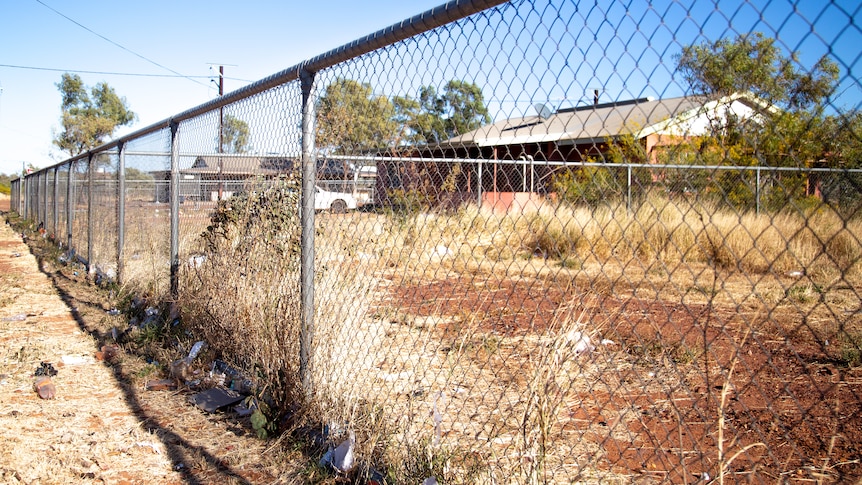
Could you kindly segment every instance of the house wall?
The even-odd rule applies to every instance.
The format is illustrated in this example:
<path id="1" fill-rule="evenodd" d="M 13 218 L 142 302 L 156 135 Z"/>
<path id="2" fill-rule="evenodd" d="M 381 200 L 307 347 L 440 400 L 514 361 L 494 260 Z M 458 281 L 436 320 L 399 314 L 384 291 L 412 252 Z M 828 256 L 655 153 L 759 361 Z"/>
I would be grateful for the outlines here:
<path id="1" fill-rule="evenodd" d="M 650 134 L 642 140 L 647 156 L 648 163 L 656 164 L 661 162 L 658 157 L 662 147 L 675 146 L 687 141 L 691 138 L 687 137 L 663 134 Z"/>

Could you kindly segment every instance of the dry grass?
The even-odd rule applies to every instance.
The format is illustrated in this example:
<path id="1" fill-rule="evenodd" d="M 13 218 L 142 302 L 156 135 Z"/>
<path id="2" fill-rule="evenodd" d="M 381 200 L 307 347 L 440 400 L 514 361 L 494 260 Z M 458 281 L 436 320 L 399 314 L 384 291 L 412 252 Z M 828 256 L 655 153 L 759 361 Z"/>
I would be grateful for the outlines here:
<path id="1" fill-rule="evenodd" d="M 594 210 L 564 206 L 546 205 L 522 215 L 526 223 L 517 226 L 524 249 L 561 259 L 571 258 L 627 261 L 658 259 L 666 264 L 681 263 L 711 263 L 723 268 L 752 274 L 781 273 L 797 270 L 807 270 L 823 278 L 833 278 L 837 275 L 857 278 L 862 247 L 858 236 L 862 233 L 862 221 L 844 221 L 835 213 L 824 209 L 809 216 L 794 212 L 771 214 L 738 213 L 731 209 L 683 204 L 655 195 L 649 197 L 631 214 L 623 204 Z"/>

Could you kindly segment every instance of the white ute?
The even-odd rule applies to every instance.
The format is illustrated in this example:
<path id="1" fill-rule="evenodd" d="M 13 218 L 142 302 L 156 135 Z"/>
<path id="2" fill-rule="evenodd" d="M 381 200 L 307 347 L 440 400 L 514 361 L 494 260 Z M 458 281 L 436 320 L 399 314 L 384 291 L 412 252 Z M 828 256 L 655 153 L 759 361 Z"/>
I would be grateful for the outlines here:
<path id="1" fill-rule="evenodd" d="M 352 194 L 343 192 L 332 192 L 324 190 L 316 186 L 315 201 L 315 210 L 327 210 L 333 213 L 344 213 L 348 210 L 352 210 L 357 209 L 358 203 Z"/>

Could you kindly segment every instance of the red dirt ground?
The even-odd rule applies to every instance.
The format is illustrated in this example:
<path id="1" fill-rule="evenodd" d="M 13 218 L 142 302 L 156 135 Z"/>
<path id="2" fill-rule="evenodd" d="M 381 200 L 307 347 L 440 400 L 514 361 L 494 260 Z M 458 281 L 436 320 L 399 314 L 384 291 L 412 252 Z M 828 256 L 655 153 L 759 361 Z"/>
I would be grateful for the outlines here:
<path id="1" fill-rule="evenodd" d="M 605 323 L 602 336 L 618 341 L 637 363 L 648 364 L 659 351 L 673 356 L 680 383 L 671 393 L 633 392 L 630 386 L 623 392 L 590 390 L 580 395 L 581 406 L 571 410 L 572 418 L 595 421 L 622 409 L 642 409 L 640 418 L 626 425 L 630 442 L 603 436 L 591 436 L 604 451 L 609 471 L 678 483 L 695 481 L 706 473 L 714 479 L 718 468 L 717 425 L 724 377 L 733 359 L 737 360 L 725 406 L 725 462 L 739 449 L 751 447 L 727 465 L 725 479 L 734 482 L 784 482 L 857 483 L 862 477 L 862 368 L 849 368 L 836 357 L 836 351 L 799 331 L 787 336 L 780 328 L 795 328 L 792 321 L 782 322 L 791 312 L 770 314 L 771 325 L 762 325 L 743 341 L 741 328 L 749 327 L 757 317 L 740 309 L 604 296 L 591 301 L 589 313 Z M 493 283 L 482 277 L 482 283 L 453 278 L 441 281 L 395 285 L 395 296 L 404 311 L 417 315 L 479 315 L 481 330 L 504 337 L 543 333 L 551 323 L 554 311 L 572 298 L 572 292 L 541 281 L 501 279 Z M 708 359 L 709 373 L 704 371 L 704 354 Z M 650 371 L 642 365 L 634 365 L 633 370 Z M 705 337 L 708 351 L 702 352 Z"/>

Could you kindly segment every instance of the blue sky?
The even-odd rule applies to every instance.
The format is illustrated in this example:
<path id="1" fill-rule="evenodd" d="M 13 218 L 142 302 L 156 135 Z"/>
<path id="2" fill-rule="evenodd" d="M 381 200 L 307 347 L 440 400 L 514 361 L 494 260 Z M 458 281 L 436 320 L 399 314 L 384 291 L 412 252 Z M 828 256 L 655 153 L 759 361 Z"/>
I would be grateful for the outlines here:
<path id="1" fill-rule="evenodd" d="M 144 77 L 79 73 L 87 86 L 106 80 L 140 117 L 130 132 L 215 98 L 218 88 L 210 80 L 210 64 L 224 64 L 227 92 L 444 3 L 440 0 L 294 1 L 250 1 L 242 3 L 216 0 L 121 2 L 90 0 L 0 0 L 0 173 L 18 172 L 24 161 L 43 168 L 67 158 L 52 147 L 51 140 L 59 125 L 60 97 L 55 85 L 64 70 L 175 75 L 151 61 L 195 79 L 176 77 Z M 375 72 L 368 81 L 389 94 L 415 94 L 418 86 L 461 77 L 482 84 L 493 118 L 526 114 L 537 101 L 558 108 L 591 101 L 593 88 L 600 88 L 603 101 L 645 96 L 664 97 L 683 95 L 686 89 L 673 74 L 674 57 L 682 46 L 757 30 L 775 38 L 783 50 L 801 52 L 800 63 L 809 67 L 822 55 L 828 54 L 840 65 L 842 80 L 833 106 L 846 109 L 861 107 L 862 33 L 857 18 L 862 17 L 858 0 L 813 1 L 763 0 L 608 1 L 536 0 L 537 8 L 531 10 L 525 1 L 507 12 L 505 25 L 492 20 L 479 43 L 475 38 L 453 50 L 476 49 L 453 64 L 425 72 L 413 65 L 410 80 Z M 435 58 L 451 57 L 451 52 L 441 51 Z M 423 45 L 406 43 L 405 49 Z M 435 49 L 449 44 L 439 41 Z"/>
<path id="2" fill-rule="evenodd" d="M 209 63 L 225 63 L 226 91 L 231 91 L 257 80 L 441 4 L 442 0 L 317 0 L 313 1 L 255 0 L 242 2 L 219 0 L 151 0 L 136 2 L 85 0 L 41 0 L 45 4 L 129 50 L 187 76 L 210 76 Z M 1 0 L 0 5 L 0 64 L 53 69 L 173 75 L 71 22 L 34 0 Z M 60 96 L 55 85 L 60 79 L 63 71 L 46 71 L 0 67 L 0 173 L 19 172 L 22 160 L 43 168 L 66 158 L 51 147 L 52 131 L 59 128 Z M 80 73 L 88 87 L 106 80 L 139 116 L 136 129 L 159 121 L 218 96 L 216 85 L 205 78 L 197 79 L 123 76 Z"/>

